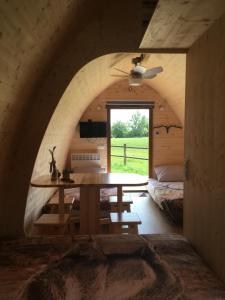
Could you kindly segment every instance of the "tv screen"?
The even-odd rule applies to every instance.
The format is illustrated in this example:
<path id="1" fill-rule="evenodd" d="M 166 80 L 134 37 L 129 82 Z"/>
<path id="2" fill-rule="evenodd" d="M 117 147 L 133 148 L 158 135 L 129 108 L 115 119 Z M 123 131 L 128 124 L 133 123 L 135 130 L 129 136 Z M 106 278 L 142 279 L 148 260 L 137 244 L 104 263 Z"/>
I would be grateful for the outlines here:
<path id="1" fill-rule="evenodd" d="M 80 138 L 95 138 L 106 137 L 106 122 L 96 122 L 88 121 L 86 122 L 80 122 Z"/>

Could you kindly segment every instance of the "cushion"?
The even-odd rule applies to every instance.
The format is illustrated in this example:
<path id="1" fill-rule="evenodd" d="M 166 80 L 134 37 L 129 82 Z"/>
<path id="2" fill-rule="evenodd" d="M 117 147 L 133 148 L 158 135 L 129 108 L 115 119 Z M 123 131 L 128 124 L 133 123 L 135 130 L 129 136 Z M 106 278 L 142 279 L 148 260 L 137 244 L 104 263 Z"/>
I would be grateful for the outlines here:
<path id="1" fill-rule="evenodd" d="M 184 179 L 184 170 L 182 165 L 162 165 L 154 168 L 157 178 L 158 181 L 163 182 L 174 182 L 183 181 Z"/>

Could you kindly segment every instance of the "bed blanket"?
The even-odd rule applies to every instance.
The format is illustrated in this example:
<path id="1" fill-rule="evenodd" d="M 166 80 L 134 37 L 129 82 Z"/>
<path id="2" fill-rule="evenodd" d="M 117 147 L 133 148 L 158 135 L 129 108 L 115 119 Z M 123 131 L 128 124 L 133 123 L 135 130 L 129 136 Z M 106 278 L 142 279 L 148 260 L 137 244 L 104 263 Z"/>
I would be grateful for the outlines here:
<path id="1" fill-rule="evenodd" d="M 174 299 L 194 299 L 198 300 L 225 299 L 225 286 L 206 265 L 184 237 L 177 235 L 100 235 L 88 237 L 83 236 L 77 237 L 72 236 L 31 238 L 12 240 L 3 240 L 0 244 L 0 300 L 6 300 L 10 299 L 37 300 L 87 299 L 106 300 L 124 300 L 132 299 L 138 300 L 151 299 L 155 300 Z"/>

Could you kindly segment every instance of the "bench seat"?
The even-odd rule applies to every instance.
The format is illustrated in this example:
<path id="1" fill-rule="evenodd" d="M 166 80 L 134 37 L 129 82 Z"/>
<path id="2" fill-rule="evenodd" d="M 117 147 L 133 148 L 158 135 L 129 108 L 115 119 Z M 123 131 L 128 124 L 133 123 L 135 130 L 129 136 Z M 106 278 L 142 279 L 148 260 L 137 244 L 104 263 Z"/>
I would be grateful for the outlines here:
<path id="1" fill-rule="evenodd" d="M 39 230 L 40 234 L 64 234 L 67 230 L 68 232 L 68 226 L 69 222 L 70 214 L 42 214 L 34 223 L 34 224 Z"/>
<path id="2" fill-rule="evenodd" d="M 50 209 L 50 213 L 58 213 L 58 208 L 59 202 L 58 195 L 56 194 L 51 198 L 47 204 L 47 205 Z M 65 213 L 69 213 L 71 211 L 73 203 L 74 203 L 75 199 L 76 198 L 72 197 L 74 196 L 69 194 L 64 196 L 64 207 Z"/>
<path id="3" fill-rule="evenodd" d="M 130 195 L 124 195 L 122 199 L 121 208 L 121 212 L 128 211 L 126 212 L 130 212 L 131 211 L 130 206 L 133 202 L 131 199 Z M 119 212 L 119 205 L 117 196 L 110 196 L 109 199 L 110 211 L 113 212 Z"/>
<path id="4" fill-rule="evenodd" d="M 111 214 L 110 212 L 111 226 L 111 232 L 115 234 L 121 234 L 125 233 L 134 234 L 138 234 L 138 224 L 140 224 L 142 223 L 138 215 L 139 214 L 127 212 L 123 213 L 124 212 L 118 213 L 116 213 L 112 212 Z"/>

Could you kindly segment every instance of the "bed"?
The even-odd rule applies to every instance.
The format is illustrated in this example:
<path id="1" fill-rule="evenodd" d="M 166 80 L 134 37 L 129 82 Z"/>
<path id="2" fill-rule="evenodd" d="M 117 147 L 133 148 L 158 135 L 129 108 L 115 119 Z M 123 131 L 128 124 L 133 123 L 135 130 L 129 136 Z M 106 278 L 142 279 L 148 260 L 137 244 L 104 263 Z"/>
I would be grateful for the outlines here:
<path id="1" fill-rule="evenodd" d="M 40 299 L 44 300 L 63 299 L 147 299 L 157 300 L 162 299 L 190 299 L 194 300 L 213 299 L 225 299 L 225 287 L 194 250 L 188 241 L 181 235 L 118 235 L 64 236 L 39 237 L 33 238 L 2 239 L 0 243 L 0 299 L 14 299 L 27 300 Z"/>
<path id="2" fill-rule="evenodd" d="M 148 185 L 148 191 L 150 195 L 153 200 L 160 208 L 160 209 L 164 211 L 167 216 L 172 222 L 176 224 L 181 225 L 183 221 L 183 192 L 184 188 L 183 177 L 183 166 L 173 165 L 165 166 L 159 166 L 154 169 L 157 178 L 150 178 Z"/>

